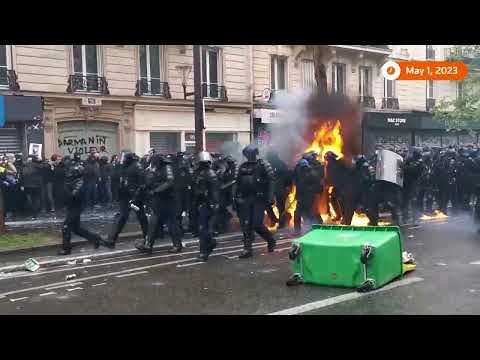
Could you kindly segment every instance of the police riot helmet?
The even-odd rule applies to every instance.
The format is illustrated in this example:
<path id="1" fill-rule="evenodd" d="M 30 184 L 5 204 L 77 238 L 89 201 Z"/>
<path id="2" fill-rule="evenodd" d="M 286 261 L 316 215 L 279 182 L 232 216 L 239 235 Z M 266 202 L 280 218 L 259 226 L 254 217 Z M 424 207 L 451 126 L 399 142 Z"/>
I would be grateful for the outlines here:
<path id="1" fill-rule="evenodd" d="M 197 154 L 197 161 L 199 164 L 202 163 L 212 163 L 212 157 L 210 153 L 206 151 L 202 151 Z"/>
<path id="2" fill-rule="evenodd" d="M 243 149 L 242 153 L 249 162 L 256 162 L 257 158 L 259 154 L 259 150 L 257 146 L 253 144 L 250 144 Z"/>
<path id="3" fill-rule="evenodd" d="M 134 153 L 129 150 L 123 150 L 120 157 L 120 164 L 124 166 L 127 166 L 134 162 L 136 159 L 136 157 Z"/>
<path id="4" fill-rule="evenodd" d="M 306 159 L 302 158 L 298 163 L 299 168 L 307 168 L 309 167 L 309 163 Z"/>
<path id="5" fill-rule="evenodd" d="M 335 152 L 329 151 L 324 155 L 324 159 L 328 161 L 335 160 L 339 157 L 334 153 Z"/>

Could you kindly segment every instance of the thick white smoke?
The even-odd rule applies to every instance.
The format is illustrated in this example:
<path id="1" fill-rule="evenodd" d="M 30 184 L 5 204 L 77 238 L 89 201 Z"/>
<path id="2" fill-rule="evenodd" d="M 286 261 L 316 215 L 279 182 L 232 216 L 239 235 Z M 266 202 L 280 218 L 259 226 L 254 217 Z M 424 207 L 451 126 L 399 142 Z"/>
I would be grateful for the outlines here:
<path id="1" fill-rule="evenodd" d="M 282 113 L 279 122 L 268 126 L 271 136 L 271 143 L 269 150 L 275 151 L 283 161 L 290 163 L 297 160 L 296 153 L 299 148 L 304 148 L 309 145 L 304 138 L 304 134 L 307 129 L 309 122 L 307 111 L 307 102 L 312 94 L 310 90 L 297 90 L 293 92 L 276 94 L 273 103 Z"/>

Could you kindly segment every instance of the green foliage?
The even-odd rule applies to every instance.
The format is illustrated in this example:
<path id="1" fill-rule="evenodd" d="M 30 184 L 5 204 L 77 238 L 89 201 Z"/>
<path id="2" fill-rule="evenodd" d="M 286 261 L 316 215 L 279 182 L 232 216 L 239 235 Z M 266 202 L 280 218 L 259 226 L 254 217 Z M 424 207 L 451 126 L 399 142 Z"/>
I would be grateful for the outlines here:
<path id="1" fill-rule="evenodd" d="M 462 90 L 462 95 L 452 100 L 441 100 L 434 109 L 434 118 L 440 121 L 445 121 L 448 129 L 468 129 L 480 127 L 480 45 L 463 45 L 456 47 L 462 50 L 446 59 L 452 61 L 464 61 L 469 67 L 469 72 L 465 80 L 461 82 Z"/>

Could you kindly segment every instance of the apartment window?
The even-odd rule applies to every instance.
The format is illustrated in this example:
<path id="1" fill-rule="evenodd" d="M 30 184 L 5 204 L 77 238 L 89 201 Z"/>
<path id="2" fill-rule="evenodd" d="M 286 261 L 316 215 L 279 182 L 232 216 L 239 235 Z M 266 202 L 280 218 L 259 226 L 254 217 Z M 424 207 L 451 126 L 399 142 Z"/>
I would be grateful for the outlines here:
<path id="1" fill-rule="evenodd" d="M 74 87 L 75 91 L 99 91 L 101 86 L 99 83 L 99 66 L 97 45 L 73 45 L 73 65 Z"/>
<path id="2" fill-rule="evenodd" d="M 139 82 L 141 93 L 149 95 L 166 95 L 166 87 L 164 82 L 161 81 L 164 79 L 164 50 L 162 46 L 156 45 L 139 45 L 139 52 L 140 76 Z"/>
<path id="3" fill-rule="evenodd" d="M 303 60 L 302 63 L 302 84 L 303 88 L 308 89 L 312 89 L 316 87 L 315 75 L 314 70 L 314 61 L 310 60 Z"/>
<path id="4" fill-rule="evenodd" d="M 271 58 L 271 90 L 286 90 L 286 80 L 287 76 L 286 72 L 287 66 L 287 57 L 274 55 Z"/>
<path id="5" fill-rule="evenodd" d="M 346 94 L 346 64 L 340 63 L 332 63 L 332 92 L 336 94 Z"/>
<path id="6" fill-rule="evenodd" d="M 396 84 L 395 80 L 389 80 L 385 79 L 384 88 L 384 97 L 387 98 L 396 98 Z"/>
<path id="7" fill-rule="evenodd" d="M 7 78 L 8 71 L 11 67 L 10 62 L 10 47 L 6 45 L 0 45 L 0 86 L 7 86 L 8 84 L 8 76 Z"/>
<path id="8" fill-rule="evenodd" d="M 373 85 L 372 76 L 372 68 L 368 66 L 360 66 L 359 69 L 359 95 L 362 97 L 371 97 L 373 92 L 372 91 L 372 83 Z"/>
<path id="9" fill-rule="evenodd" d="M 221 97 L 221 82 L 220 78 L 221 74 L 221 68 L 220 49 L 211 47 L 202 47 L 202 88 L 203 96 L 213 98 L 217 98 Z"/>
<path id="10" fill-rule="evenodd" d="M 434 98 L 434 81 L 432 80 L 428 80 L 427 85 L 427 98 L 432 99 Z"/>

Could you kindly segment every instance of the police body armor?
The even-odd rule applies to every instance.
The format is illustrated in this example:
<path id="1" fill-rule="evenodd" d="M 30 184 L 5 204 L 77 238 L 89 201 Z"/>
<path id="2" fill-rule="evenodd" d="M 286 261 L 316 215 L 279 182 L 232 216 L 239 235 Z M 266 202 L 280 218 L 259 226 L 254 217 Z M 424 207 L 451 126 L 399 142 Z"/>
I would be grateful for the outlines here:
<path id="1" fill-rule="evenodd" d="M 387 150 L 379 150 L 377 154 L 376 163 L 376 175 L 375 179 L 378 181 L 385 181 L 393 183 L 403 188 L 403 158 L 399 155 L 391 151 Z"/>
<path id="2" fill-rule="evenodd" d="M 237 192 L 236 197 L 242 202 L 252 203 L 257 199 L 269 202 L 273 202 L 273 185 L 274 177 L 273 170 L 267 160 L 260 159 L 255 162 L 244 162 L 239 168 L 237 180 Z"/>
<path id="3" fill-rule="evenodd" d="M 64 192 L 66 196 L 66 202 L 67 206 L 72 206 L 76 205 L 81 206 L 81 202 L 80 197 L 84 182 L 83 178 L 84 174 L 84 167 L 78 163 L 73 164 L 67 168 L 65 175 Z"/>
<path id="4" fill-rule="evenodd" d="M 194 175 L 193 190 L 194 201 L 197 206 L 203 204 L 211 205 L 218 204 L 218 192 L 215 188 L 217 185 L 217 178 L 215 173 L 211 168 L 206 168 L 197 170 Z"/>
<path id="5" fill-rule="evenodd" d="M 322 181 L 324 172 L 323 167 L 320 162 L 314 161 L 313 163 L 309 162 L 303 166 L 298 166 L 295 171 L 296 187 L 297 185 L 296 197 L 298 198 L 304 196 L 310 197 L 315 193 L 321 193 L 323 189 Z"/>
<path id="6" fill-rule="evenodd" d="M 167 200 L 169 199 L 173 199 L 174 195 L 173 184 L 174 186 L 174 175 L 172 166 L 169 162 L 165 162 L 158 167 L 154 166 L 149 168 L 146 173 L 146 185 L 149 196 L 153 196 L 153 197 Z"/>
<path id="7" fill-rule="evenodd" d="M 134 161 L 126 167 L 122 167 L 121 172 L 119 192 L 119 196 L 128 197 L 132 199 L 137 196 L 138 196 L 140 189 L 144 184 L 145 180 L 144 176 L 145 176 L 144 170 L 138 161 Z"/>

